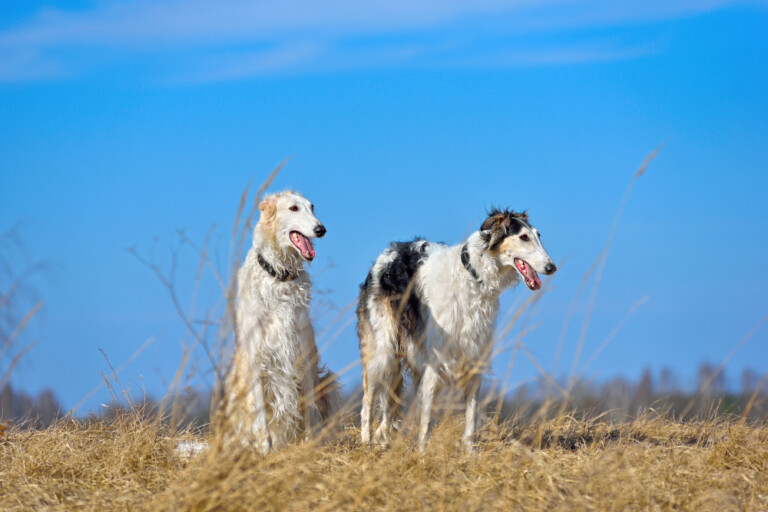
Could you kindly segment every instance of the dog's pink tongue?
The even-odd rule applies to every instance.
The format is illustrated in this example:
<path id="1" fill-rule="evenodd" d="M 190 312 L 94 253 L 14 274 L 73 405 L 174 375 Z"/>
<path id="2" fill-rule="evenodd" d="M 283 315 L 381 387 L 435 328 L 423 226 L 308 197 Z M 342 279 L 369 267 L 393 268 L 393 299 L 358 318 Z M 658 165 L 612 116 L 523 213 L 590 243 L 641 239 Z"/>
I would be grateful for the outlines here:
<path id="1" fill-rule="evenodd" d="M 538 290 L 541 286 L 541 281 L 536 271 L 529 265 L 528 266 L 529 272 L 526 273 L 526 275 L 533 283 L 532 290 Z"/>
<path id="2" fill-rule="evenodd" d="M 299 233 L 298 237 L 299 241 L 299 247 L 304 257 L 311 260 L 315 257 L 315 251 L 312 244 L 309 239 Z"/>
<path id="3" fill-rule="evenodd" d="M 526 284 L 531 290 L 538 290 L 541 286 L 541 281 L 535 269 L 531 265 L 526 262 L 522 260 L 516 260 L 516 264 L 518 268 L 525 278 Z"/>

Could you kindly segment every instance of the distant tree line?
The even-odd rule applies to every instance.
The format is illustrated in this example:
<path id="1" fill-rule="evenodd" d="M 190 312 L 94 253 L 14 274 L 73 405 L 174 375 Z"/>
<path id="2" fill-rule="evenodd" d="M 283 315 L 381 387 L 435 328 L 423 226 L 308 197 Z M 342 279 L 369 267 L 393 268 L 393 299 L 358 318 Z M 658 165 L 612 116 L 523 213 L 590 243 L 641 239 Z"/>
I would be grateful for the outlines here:
<path id="1" fill-rule="evenodd" d="M 52 390 L 46 389 L 40 392 L 37 396 L 33 397 L 22 391 L 14 391 L 12 384 L 5 384 L 0 391 L 0 420 L 5 421 L 9 420 L 17 422 L 21 421 L 31 426 L 39 428 L 48 426 L 61 416 L 62 412 L 60 403 Z"/>
<path id="2" fill-rule="evenodd" d="M 652 370 L 646 369 L 635 384 L 622 376 L 600 383 L 581 382 L 574 385 L 565 404 L 562 397 L 551 391 L 551 387 L 541 383 L 531 386 L 524 386 L 505 399 L 502 416 L 533 416 L 545 403 L 553 402 L 546 407 L 552 411 L 569 410 L 595 417 L 605 418 L 610 421 L 620 421 L 636 417 L 651 408 L 660 413 L 680 419 L 720 414 L 743 415 L 749 419 L 765 419 L 768 414 L 768 392 L 765 379 L 752 369 L 743 370 L 738 385 L 726 386 L 725 370 L 704 362 L 698 369 L 696 390 L 692 391 L 684 389 L 673 371 L 669 368 L 663 368 L 655 379 Z"/>
<path id="3" fill-rule="evenodd" d="M 646 369 L 639 380 L 634 383 L 621 376 L 598 384 L 581 381 L 573 386 L 568 400 L 564 401 L 561 393 L 555 393 L 544 383 L 523 386 L 508 394 L 499 402 L 487 391 L 486 410 L 488 414 L 499 413 L 501 419 L 514 418 L 523 421 L 540 416 L 543 409 L 551 416 L 565 411 L 613 422 L 632 419 L 650 408 L 674 418 L 683 419 L 723 414 L 742 415 L 751 420 L 768 418 L 768 396 L 765 379 L 753 370 L 745 369 L 742 373 L 737 386 L 727 387 L 724 371 L 704 362 L 698 370 L 698 389 L 694 392 L 683 390 L 673 371 L 664 367 L 655 378 L 650 369 Z M 116 400 L 99 411 L 98 415 L 106 419 L 127 409 L 140 409 L 149 414 L 162 413 L 170 422 L 172 413 L 176 424 L 204 428 L 209 424 L 211 394 L 189 388 L 179 396 L 161 402 L 147 396 L 129 405 Z M 9 383 L 0 390 L 0 421 L 9 420 L 36 428 L 48 426 L 64 413 L 54 391 L 47 389 L 33 397 L 22 391 L 15 391 Z M 356 409 L 359 402 L 359 389 L 346 395 Z"/>

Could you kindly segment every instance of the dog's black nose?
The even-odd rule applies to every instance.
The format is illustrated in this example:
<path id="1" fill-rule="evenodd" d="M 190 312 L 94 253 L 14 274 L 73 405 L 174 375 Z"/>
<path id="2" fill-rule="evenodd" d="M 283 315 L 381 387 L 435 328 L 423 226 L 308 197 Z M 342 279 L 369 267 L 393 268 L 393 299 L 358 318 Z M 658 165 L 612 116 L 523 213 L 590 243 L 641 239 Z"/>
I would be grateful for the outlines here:
<path id="1" fill-rule="evenodd" d="M 314 229 L 314 234 L 319 238 L 324 236 L 326 232 L 326 228 L 322 224 L 318 224 Z"/>
<path id="2" fill-rule="evenodd" d="M 544 272 L 546 275 L 550 275 L 555 273 L 557 271 L 557 267 L 552 263 L 548 263 L 545 267 Z"/>

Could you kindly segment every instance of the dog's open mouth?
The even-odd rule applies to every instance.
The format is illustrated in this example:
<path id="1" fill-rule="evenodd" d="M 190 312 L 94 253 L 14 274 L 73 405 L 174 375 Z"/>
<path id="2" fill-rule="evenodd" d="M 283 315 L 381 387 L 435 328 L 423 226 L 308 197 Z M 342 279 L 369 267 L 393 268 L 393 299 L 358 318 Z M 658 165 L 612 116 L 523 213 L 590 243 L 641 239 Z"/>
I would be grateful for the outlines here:
<path id="1" fill-rule="evenodd" d="M 514 261 L 516 268 L 524 279 L 525 283 L 530 290 L 538 290 L 541 286 L 541 281 L 535 269 L 525 261 L 515 257 Z"/>
<path id="2" fill-rule="evenodd" d="M 305 236 L 297 231 L 290 231 L 290 238 L 293 244 L 297 247 L 304 258 L 309 261 L 313 260 L 315 256 L 315 251 L 313 246 L 310 240 Z"/>

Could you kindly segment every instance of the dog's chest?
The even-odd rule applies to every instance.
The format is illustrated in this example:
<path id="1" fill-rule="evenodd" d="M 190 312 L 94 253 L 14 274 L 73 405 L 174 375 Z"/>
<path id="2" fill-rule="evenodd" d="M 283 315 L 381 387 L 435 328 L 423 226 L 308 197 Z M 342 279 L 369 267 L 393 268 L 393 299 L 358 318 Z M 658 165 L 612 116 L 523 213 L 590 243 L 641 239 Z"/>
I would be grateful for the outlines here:
<path id="1" fill-rule="evenodd" d="M 445 334 L 451 337 L 486 339 L 488 331 L 494 325 L 499 306 L 498 295 L 490 294 L 482 287 L 474 283 L 470 283 L 461 272 L 466 272 L 463 268 L 442 274 L 438 279 L 433 269 L 427 268 L 430 273 L 426 273 L 420 281 L 420 292 L 429 315 Z"/>
<path id="2" fill-rule="evenodd" d="M 289 282 L 280 282 L 271 278 L 267 280 L 257 274 L 241 283 L 238 293 L 238 315 L 243 325 L 252 329 L 253 336 L 245 336 L 260 344 L 267 339 L 281 340 L 286 344 L 293 344 L 300 341 L 309 323 L 310 282 L 303 276 Z"/>
<path id="3" fill-rule="evenodd" d="M 421 281 L 421 290 L 424 294 L 427 323 L 427 350 L 439 355 L 443 368 L 451 373 L 459 372 L 465 365 L 466 361 L 480 361 L 488 350 L 488 345 L 491 341 L 499 306 L 498 295 L 485 293 L 483 287 L 470 285 L 462 274 L 449 274 L 448 278 L 425 280 Z M 458 271 L 466 271 L 463 267 Z"/>

